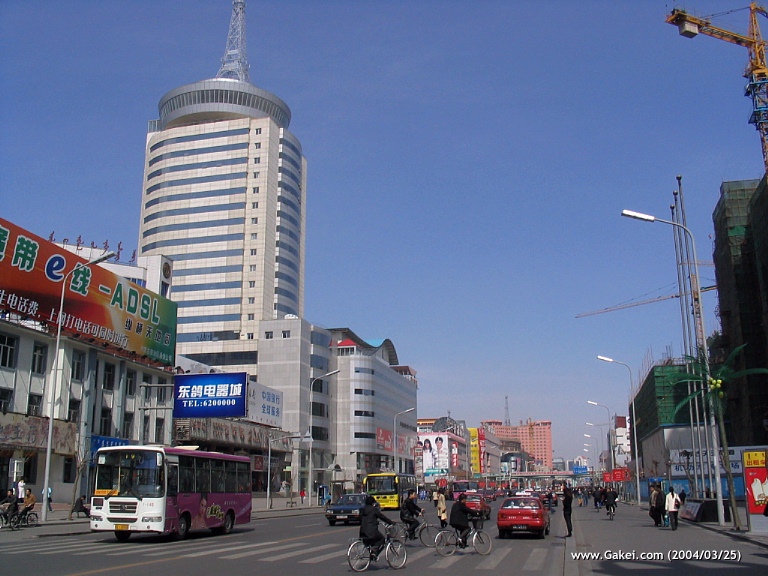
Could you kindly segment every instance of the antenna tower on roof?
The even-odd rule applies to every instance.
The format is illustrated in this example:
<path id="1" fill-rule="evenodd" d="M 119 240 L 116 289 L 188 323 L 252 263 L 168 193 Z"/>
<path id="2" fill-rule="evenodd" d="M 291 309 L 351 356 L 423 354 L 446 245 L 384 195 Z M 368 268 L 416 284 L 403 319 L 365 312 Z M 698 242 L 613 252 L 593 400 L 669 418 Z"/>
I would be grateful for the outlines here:
<path id="1" fill-rule="evenodd" d="M 246 38 L 245 7 L 245 0 L 234 0 L 225 54 L 222 60 L 222 65 L 216 76 L 218 78 L 229 78 L 250 83 L 249 74 L 249 65 L 247 61 Z"/>

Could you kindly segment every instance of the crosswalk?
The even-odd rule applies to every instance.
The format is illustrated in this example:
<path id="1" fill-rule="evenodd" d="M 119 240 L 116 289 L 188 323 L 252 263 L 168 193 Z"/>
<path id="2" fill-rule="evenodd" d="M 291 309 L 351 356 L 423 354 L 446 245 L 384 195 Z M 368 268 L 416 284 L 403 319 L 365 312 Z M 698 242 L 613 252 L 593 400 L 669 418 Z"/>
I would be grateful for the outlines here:
<path id="1" fill-rule="evenodd" d="M 91 556 L 114 557 L 139 555 L 147 559 L 161 559 L 166 556 L 181 559 L 209 558 L 224 561 L 231 561 L 246 558 L 255 562 L 276 563 L 287 561 L 303 565 L 318 565 L 328 563 L 332 565 L 347 565 L 347 543 L 321 543 L 305 541 L 267 541 L 255 542 L 247 537 L 236 537 L 201 539 L 144 544 L 122 543 L 106 540 L 56 540 L 36 542 L 31 546 L 29 541 L 0 544 L 0 558 L 17 555 L 34 556 L 56 556 L 58 561 L 66 562 L 66 557 Z M 443 570 L 459 567 L 484 571 L 496 571 L 513 551 L 517 571 L 531 573 L 540 571 L 548 554 L 552 553 L 551 542 L 546 542 L 534 547 L 515 547 L 506 542 L 496 546 L 488 556 L 483 557 L 468 551 L 460 551 L 449 557 L 440 557 L 434 549 L 417 546 L 408 546 L 408 567 L 417 564 L 420 568 Z M 378 563 L 386 564 L 383 555 Z"/>

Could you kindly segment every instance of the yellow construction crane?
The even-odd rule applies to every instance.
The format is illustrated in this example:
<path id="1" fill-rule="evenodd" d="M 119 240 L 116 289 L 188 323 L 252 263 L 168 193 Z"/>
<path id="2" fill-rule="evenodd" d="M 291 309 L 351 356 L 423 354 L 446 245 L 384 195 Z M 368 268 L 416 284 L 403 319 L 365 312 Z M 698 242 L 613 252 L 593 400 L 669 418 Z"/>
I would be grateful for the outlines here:
<path id="1" fill-rule="evenodd" d="M 766 65 L 766 43 L 762 38 L 757 19 L 758 14 L 768 18 L 767 10 L 753 2 L 748 7 L 750 13 L 749 32 L 745 35 L 714 26 L 708 18 L 735 12 L 734 10 L 702 18 L 694 16 L 676 8 L 667 16 L 666 22 L 677 26 L 680 35 L 691 38 L 700 33 L 745 47 L 749 53 L 749 62 L 743 76 L 749 80 L 745 94 L 752 99 L 753 109 L 749 122 L 755 125 L 760 137 L 765 170 L 768 174 L 768 69 Z"/>
<path id="2" fill-rule="evenodd" d="M 583 313 L 576 315 L 575 318 L 581 318 L 629 308 L 676 298 L 680 298 L 680 293 L 665 295 L 649 299 L 625 303 L 601 309 Z M 700 289 L 701 292 L 716 290 L 717 286 L 707 286 Z M 686 292 L 685 295 L 690 297 L 690 293 Z"/>

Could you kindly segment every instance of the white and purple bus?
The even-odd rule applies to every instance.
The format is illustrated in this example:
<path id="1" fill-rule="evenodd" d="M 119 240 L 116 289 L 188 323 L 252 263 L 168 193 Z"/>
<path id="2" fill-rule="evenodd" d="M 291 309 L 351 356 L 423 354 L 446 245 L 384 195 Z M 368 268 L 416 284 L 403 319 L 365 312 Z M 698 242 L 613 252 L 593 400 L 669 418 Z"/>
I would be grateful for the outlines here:
<path id="1" fill-rule="evenodd" d="M 190 530 L 209 529 L 216 533 L 228 534 L 236 524 L 250 523 L 252 504 L 250 459 L 246 457 L 199 451 L 194 447 L 150 446 L 101 447 L 95 455 L 96 478 L 90 513 L 90 531 L 113 531 L 118 540 L 127 541 L 132 533 L 174 534 L 181 539 L 185 538 Z"/>

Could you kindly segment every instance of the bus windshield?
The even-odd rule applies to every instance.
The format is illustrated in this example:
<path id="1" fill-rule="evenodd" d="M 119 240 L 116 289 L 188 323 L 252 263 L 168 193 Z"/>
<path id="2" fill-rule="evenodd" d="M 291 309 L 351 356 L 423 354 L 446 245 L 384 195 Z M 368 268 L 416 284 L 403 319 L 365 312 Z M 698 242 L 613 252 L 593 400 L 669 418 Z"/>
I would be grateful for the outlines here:
<path id="1" fill-rule="evenodd" d="M 395 480 L 395 476 L 368 476 L 366 479 L 366 492 L 371 495 L 386 494 L 396 494 Z"/>
<path id="2" fill-rule="evenodd" d="M 94 494 L 100 496 L 131 496 L 141 499 L 146 497 L 155 498 L 165 496 L 165 487 L 163 454 L 155 451 L 141 450 L 116 450 L 98 453 L 95 489 Z"/>

